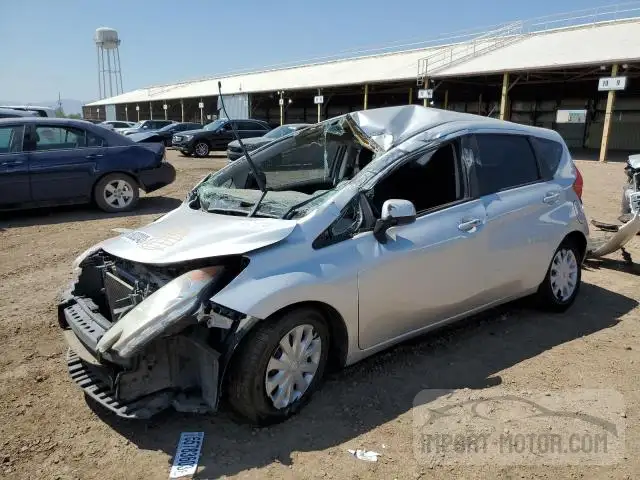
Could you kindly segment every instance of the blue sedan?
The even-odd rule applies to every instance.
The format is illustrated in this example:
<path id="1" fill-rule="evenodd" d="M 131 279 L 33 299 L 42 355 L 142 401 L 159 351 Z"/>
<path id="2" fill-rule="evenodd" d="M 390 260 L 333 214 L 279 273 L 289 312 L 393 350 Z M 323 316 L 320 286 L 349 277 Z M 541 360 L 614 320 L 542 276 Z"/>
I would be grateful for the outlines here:
<path id="1" fill-rule="evenodd" d="M 64 204 L 95 202 L 99 208 L 110 213 L 132 210 L 138 202 L 140 189 L 148 193 L 172 183 L 175 179 L 175 168 L 165 160 L 165 147 L 161 144 L 139 144 L 124 136 L 86 121 L 69 119 L 30 117 L 0 119 L 0 210 L 5 210 Z"/>

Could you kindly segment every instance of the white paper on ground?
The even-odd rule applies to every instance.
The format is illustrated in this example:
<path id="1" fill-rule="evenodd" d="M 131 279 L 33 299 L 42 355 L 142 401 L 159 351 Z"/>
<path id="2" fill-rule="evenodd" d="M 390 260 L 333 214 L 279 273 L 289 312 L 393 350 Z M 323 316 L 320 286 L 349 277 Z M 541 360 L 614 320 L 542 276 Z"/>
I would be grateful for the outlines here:
<path id="1" fill-rule="evenodd" d="M 361 460 L 373 462 L 377 462 L 377 458 L 382 454 L 376 452 L 363 450 L 361 448 L 356 450 L 346 450 L 351 454 L 357 458 Z"/>
<path id="2" fill-rule="evenodd" d="M 171 479 L 189 477 L 196 473 L 204 436 L 204 432 L 182 432 L 180 438 L 169 477 Z"/>

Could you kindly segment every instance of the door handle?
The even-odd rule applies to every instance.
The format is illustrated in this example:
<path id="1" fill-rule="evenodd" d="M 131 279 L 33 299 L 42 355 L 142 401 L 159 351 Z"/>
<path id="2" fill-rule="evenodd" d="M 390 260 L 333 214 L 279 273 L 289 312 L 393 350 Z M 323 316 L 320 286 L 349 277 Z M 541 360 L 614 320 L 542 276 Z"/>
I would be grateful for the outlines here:
<path id="1" fill-rule="evenodd" d="M 463 231 L 468 232 L 481 225 L 482 221 L 479 219 L 475 218 L 470 220 L 464 221 L 458 225 L 459 230 Z"/>
<path id="2" fill-rule="evenodd" d="M 559 198 L 560 194 L 553 192 L 548 192 L 543 199 L 543 202 L 548 204 L 552 204 L 557 202 Z"/>
<path id="3" fill-rule="evenodd" d="M 89 154 L 84 158 L 90 159 L 94 159 L 99 158 L 104 156 L 101 154 Z"/>

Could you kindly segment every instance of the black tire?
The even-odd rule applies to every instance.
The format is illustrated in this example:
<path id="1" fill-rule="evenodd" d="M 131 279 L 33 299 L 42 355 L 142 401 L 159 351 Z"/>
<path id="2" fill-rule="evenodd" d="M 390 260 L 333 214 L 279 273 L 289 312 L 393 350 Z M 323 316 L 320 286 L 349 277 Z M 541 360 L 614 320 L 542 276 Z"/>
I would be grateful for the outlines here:
<path id="1" fill-rule="evenodd" d="M 119 212 L 130 211 L 137 205 L 139 198 L 139 188 L 137 182 L 129 175 L 121 173 L 113 173 L 105 176 L 98 181 L 94 188 L 94 199 L 99 208 L 104 211 L 112 213 Z M 106 192 L 107 188 L 125 184 L 124 190 L 131 193 L 131 197 L 124 197 L 127 203 L 120 207 L 118 200 L 109 201 L 110 195 Z"/>
<path id="2" fill-rule="evenodd" d="M 309 308 L 301 308 L 289 312 L 278 318 L 267 320 L 255 327 L 235 353 L 229 371 L 226 384 L 226 399 L 230 407 L 244 419 L 261 426 L 282 422 L 299 411 L 308 401 L 321 382 L 326 366 L 329 347 L 329 332 L 324 318 L 317 310 Z M 265 379 L 270 358 L 279 348 L 279 342 L 294 328 L 305 324 L 313 327 L 321 342 L 321 351 L 317 369 L 311 382 L 300 398 L 280 410 L 275 407 L 266 390 Z"/>
<path id="3" fill-rule="evenodd" d="M 209 144 L 205 141 L 199 141 L 194 144 L 193 153 L 194 156 L 200 158 L 208 157 L 210 152 L 210 148 Z"/>
<path id="4" fill-rule="evenodd" d="M 543 282 L 541 283 L 535 296 L 535 302 L 537 307 L 543 310 L 562 313 L 567 310 L 574 302 L 579 292 L 581 283 L 582 263 L 582 259 L 583 253 L 577 245 L 569 239 L 565 239 L 559 247 L 555 251 Z M 559 298 L 560 294 L 554 293 L 554 288 L 552 282 L 552 277 L 554 269 L 554 263 L 559 253 L 564 251 L 572 253 L 577 263 L 577 274 L 575 282 L 575 287 L 572 293 L 566 298 Z"/>

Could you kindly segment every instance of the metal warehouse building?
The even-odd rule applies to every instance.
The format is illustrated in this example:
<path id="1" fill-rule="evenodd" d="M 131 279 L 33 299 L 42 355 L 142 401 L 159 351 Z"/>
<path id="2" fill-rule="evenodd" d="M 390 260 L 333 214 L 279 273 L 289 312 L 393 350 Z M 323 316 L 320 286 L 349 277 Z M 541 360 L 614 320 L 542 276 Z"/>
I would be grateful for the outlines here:
<path id="1" fill-rule="evenodd" d="M 635 2 L 530 21 L 519 21 L 488 29 L 460 33 L 431 41 L 427 47 L 224 76 L 140 89 L 83 106 L 84 117 L 89 119 L 130 120 L 165 118 L 180 121 L 205 121 L 221 116 L 218 97 L 218 81 L 222 82 L 222 92 L 230 116 L 237 118 L 259 118 L 274 123 L 313 122 L 355 110 L 420 102 L 440 108 L 491 116 L 515 122 L 552 128 L 560 133 L 572 149 L 600 149 L 601 161 L 608 150 L 631 151 L 640 148 L 640 4 Z M 607 82 L 604 77 L 617 77 Z M 430 100 L 417 98 L 429 95 Z"/>

